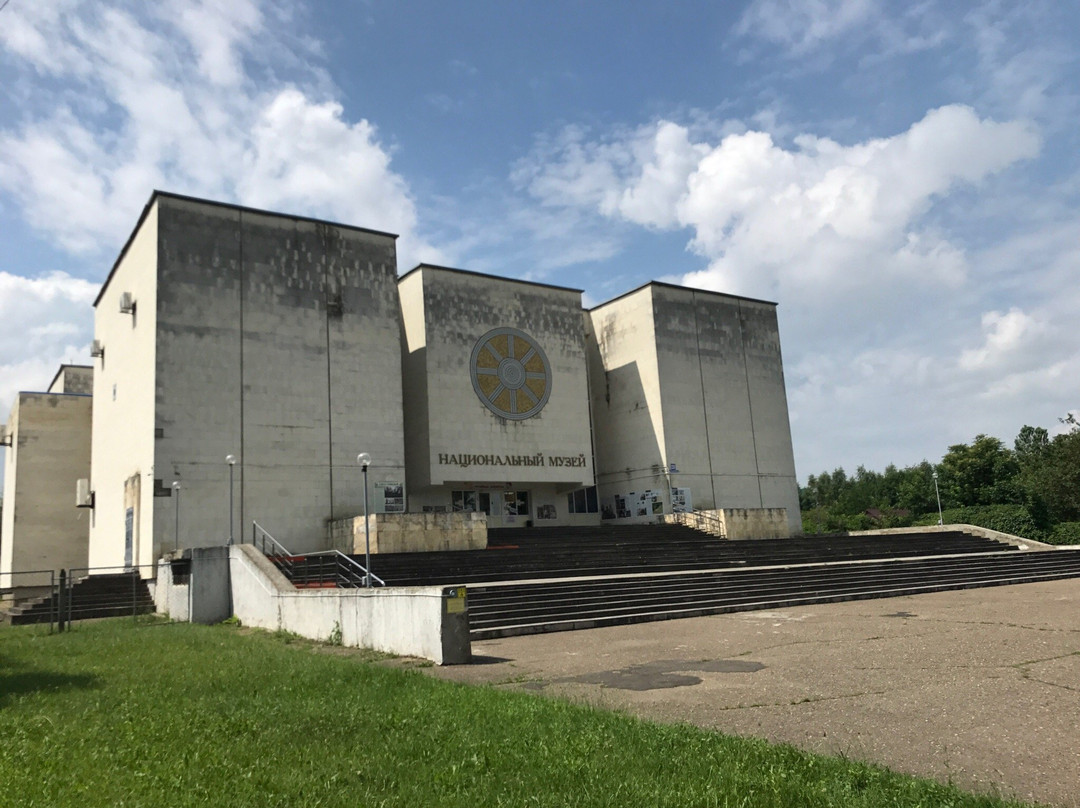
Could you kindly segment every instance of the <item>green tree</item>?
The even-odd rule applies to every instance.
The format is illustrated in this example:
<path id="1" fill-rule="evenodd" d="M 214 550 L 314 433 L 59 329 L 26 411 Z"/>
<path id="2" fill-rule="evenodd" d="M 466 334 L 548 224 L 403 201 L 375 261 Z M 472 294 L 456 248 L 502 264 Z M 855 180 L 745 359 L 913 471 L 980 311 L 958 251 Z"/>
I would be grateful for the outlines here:
<path id="1" fill-rule="evenodd" d="M 1025 488 L 1045 504 L 1051 523 L 1080 521 L 1080 425 L 1066 420 L 1073 427 L 1070 431 L 1054 437 L 1035 461 L 1024 468 Z"/>
<path id="2" fill-rule="evenodd" d="M 951 506 L 968 506 L 998 504 L 1024 504 L 1024 497 L 1019 478 L 1020 467 L 1014 454 L 997 438 L 981 434 L 970 444 L 951 445 L 940 463 L 942 498 Z"/>

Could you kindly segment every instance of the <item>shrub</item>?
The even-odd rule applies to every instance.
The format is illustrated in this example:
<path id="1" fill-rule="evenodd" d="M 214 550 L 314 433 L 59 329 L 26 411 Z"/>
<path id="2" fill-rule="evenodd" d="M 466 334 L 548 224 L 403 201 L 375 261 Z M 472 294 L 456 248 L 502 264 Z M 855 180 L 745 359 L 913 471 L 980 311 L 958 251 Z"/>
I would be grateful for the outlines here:
<path id="1" fill-rule="evenodd" d="M 1019 505 L 987 505 L 946 509 L 943 514 L 944 524 L 968 524 L 1024 538 L 1040 541 L 1045 540 L 1046 532 L 1041 530 L 1026 507 Z M 932 525 L 937 523 L 936 515 L 929 515 L 920 519 L 917 524 L 924 525 Z"/>
<path id="2" fill-rule="evenodd" d="M 1046 539 L 1047 543 L 1062 545 L 1073 545 L 1080 544 L 1080 522 L 1061 522 L 1053 527 Z"/>

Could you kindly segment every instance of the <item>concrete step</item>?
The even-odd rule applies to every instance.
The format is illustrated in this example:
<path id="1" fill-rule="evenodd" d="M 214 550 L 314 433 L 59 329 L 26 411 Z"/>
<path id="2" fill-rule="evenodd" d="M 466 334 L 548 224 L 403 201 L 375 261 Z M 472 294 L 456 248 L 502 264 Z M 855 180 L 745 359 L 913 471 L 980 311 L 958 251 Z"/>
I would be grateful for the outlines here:
<path id="1" fill-rule="evenodd" d="M 1040 553 L 999 553 L 984 556 L 816 565 L 794 568 L 735 570 L 708 573 L 608 578 L 587 582 L 539 582 L 527 584 L 500 584 L 469 589 L 470 636 L 475 639 L 627 623 L 813 603 L 892 596 L 942 590 L 1002 585 L 1080 576 L 1080 553 L 1064 551 Z"/>

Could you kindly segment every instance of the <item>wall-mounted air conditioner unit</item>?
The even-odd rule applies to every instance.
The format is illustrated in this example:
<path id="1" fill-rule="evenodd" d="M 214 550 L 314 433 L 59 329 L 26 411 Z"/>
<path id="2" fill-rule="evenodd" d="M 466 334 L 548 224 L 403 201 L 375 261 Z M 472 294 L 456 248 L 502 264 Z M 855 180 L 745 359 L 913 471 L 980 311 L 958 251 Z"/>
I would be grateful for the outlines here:
<path id="1" fill-rule="evenodd" d="M 94 493 L 90 488 L 90 481 L 86 478 L 77 479 L 76 492 L 76 507 L 83 508 L 94 508 Z"/>
<path id="2" fill-rule="evenodd" d="M 104 347 L 102 343 L 98 340 L 93 340 L 91 347 L 90 352 L 91 357 L 104 357 Z"/>
<path id="3" fill-rule="evenodd" d="M 120 297 L 119 306 L 120 313 L 131 314 L 135 314 L 135 302 L 130 292 L 123 292 Z"/>
<path id="4" fill-rule="evenodd" d="M 13 436 L 9 434 L 5 425 L 0 425 L 0 446 L 12 446 Z"/>

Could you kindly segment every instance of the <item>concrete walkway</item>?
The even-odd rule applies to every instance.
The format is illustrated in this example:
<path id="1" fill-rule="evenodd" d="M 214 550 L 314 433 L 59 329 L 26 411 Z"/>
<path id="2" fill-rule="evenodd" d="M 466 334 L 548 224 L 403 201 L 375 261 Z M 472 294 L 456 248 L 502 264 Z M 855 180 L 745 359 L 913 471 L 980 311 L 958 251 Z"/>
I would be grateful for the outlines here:
<path id="1" fill-rule="evenodd" d="M 962 788 L 1070 808 L 1080 808 L 1080 579 L 787 609 L 474 642 L 475 664 L 426 670 L 439 678 L 517 689 L 614 708 L 659 721 L 683 722 L 883 764 L 895 770 L 951 781 Z"/>

